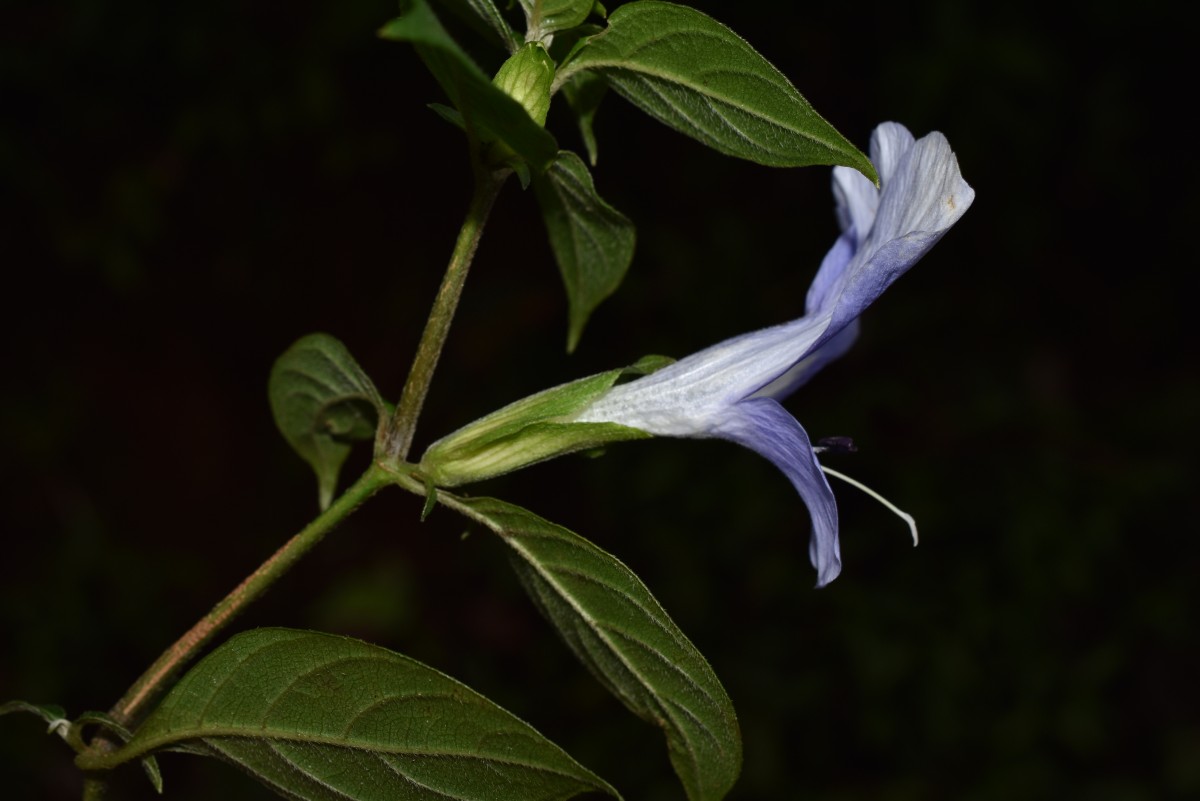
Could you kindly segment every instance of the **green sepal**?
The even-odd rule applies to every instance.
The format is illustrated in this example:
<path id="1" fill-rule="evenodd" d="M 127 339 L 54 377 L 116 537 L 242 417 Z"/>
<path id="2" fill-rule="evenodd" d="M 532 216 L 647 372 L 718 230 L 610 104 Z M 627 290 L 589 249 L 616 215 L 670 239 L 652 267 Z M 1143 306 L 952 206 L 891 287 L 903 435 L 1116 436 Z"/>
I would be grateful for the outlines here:
<path id="1" fill-rule="evenodd" d="M 420 521 L 424 522 L 433 511 L 437 504 L 438 494 L 438 488 L 431 483 L 427 481 L 425 488 L 425 501 L 420 516 Z"/>
<path id="2" fill-rule="evenodd" d="M 571 420 L 612 387 L 621 376 L 628 372 L 642 373 L 645 369 L 644 360 L 632 368 L 612 370 L 552 388 L 511 404 L 460 429 L 432 444 L 421 458 L 417 471 L 424 480 L 438 487 L 451 487 L 482 480 L 576 451 L 592 449 L 607 443 L 647 438 L 652 436 L 644 431 L 612 423 L 576 423 Z"/>
<path id="3" fill-rule="evenodd" d="M 589 541 L 522 508 L 491 498 L 462 498 L 442 492 L 439 502 L 487 526 L 511 548 L 512 562 L 527 591 L 576 656 L 617 699 L 636 715 L 664 731 L 669 757 L 690 801 L 718 801 L 725 797 L 740 773 L 742 754 L 741 735 L 733 705 L 709 663 L 672 620 L 645 585 L 627 566 Z"/>
<path id="4" fill-rule="evenodd" d="M 378 33 L 382 38 L 412 43 L 423 61 L 445 91 L 463 118 L 469 137 L 483 143 L 499 141 L 539 171 L 548 166 L 557 153 L 557 144 L 553 136 L 533 120 L 522 105 L 496 87 L 450 36 L 424 0 L 406 0 L 402 4 L 402 15 L 386 24 Z"/>
<path id="5" fill-rule="evenodd" d="M 285 798 L 314 800 L 395 798 L 407 801 L 443 801 L 447 798 L 504 798 L 513 801 L 548 801 L 598 791 L 619 798 L 618 792 L 524 722 L 448 676 L 405 656 L 353 639 L 315 632 L 284 629 L 260 629 L 238 634 L 212 652 L 181 678 L 125 746 L 109 754 L 84 753 L 75 762 L 83 770 L 105 770 L 160 750 L 181 748 L 232 762 Z"/>
<path id="6" fill-rule="evenodd" d="M 341 342 L 328 334 L 316 333 L 301 338 L 285 351 L 273 365 L 268 384 L 268 393 L 273 416 L 280 431 L 295 451 L 311 465 L 317 476 L 320 508 L 325 511 L 332 501 L 341 467 L 348 456 L 353 442 L 373 439 L 391 413 L 374 385 Z"/>
<path id="7" fill-rule="evenodd" d="M 582 71 L 598 71 L 622 96 L 656 119 L 720 152 L 769 166 L 843 165 L 857 169 L 877 184 L 879 179 L 871 161 L 823 119 L 778 70 L 733 31 L 696 9 L 656 0 L 639 0 L 621 6 L 609 15 L 607 29 L 581 43 L 560 66 L 556 87 Z"/>
<path id="8" fill-rule="evenodd" d="M 569 318 L 567 350 L 573 352 L 594 309 L 617 289 L 628 270 L 634 254 L 636 235 L 633 223 L 599 196 L 587 167 L 577 155 L 569 151 L 560 151 L 558 157 L 548 170 L 533 182 L 551 245 L 568 297 Z"/>

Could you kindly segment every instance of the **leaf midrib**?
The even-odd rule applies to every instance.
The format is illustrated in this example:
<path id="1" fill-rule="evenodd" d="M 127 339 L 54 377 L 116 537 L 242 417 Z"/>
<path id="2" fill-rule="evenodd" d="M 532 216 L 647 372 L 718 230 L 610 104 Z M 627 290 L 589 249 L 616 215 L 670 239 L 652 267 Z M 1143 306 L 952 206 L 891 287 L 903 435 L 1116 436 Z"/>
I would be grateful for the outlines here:
<path id="1" fill-rule="evenodd" d="M 269 744 L 280 742 L 333 747 L 372 754 L 440 758 L 467 758 L 479 761 L 524 768 L 578 780 L 579 776 L 536 763 L 505 757 L 482 756 L 474 751 L 459 752 L 447 749 L 432 749 L 400 748 L 371 744 L 359 744 L 332 736 L 269 731 L 265 729 L 252 730 L 230 726 L 196 727 L 186 733 L 148 738 L 140 742 L 131 743 L 129 751 L 123 751 L 122 755 L 131 760 L 150 751 L 193 740 L 206 741 L 210 739 L 226 740 L 231 739 Z M 521 732 L 512 732 L 519 737 Z"/>
<path id="2" fill-rule="evenodd" d="M 598 621 L 584 611 L 554 578 L 538 566 L 538 560 L 529 558 L 530 552 L 522 546 L 519 546 L 514 537 L 507 536 L 503 538 L 516 550 L 527 557 L 526 561 L 571 607 L 597 636 L 601 640 L 606 643 L 619 660 L 639 682 L 658 701 L 658 695 L 646 677 L 630 663 L 624 652 L 613 643 L 606 629 L 599 625 Z M 675 704 L 665 705 L 659 701 L 659 708 L 670 718 L 671 724 L 680 735 L 690 757 L 696 783 L 700 785 L 700 764 L 699 755 L 691 738 L 686 736 L 684 727 L 680 725 L 674 709 Z M 485 514 L 465 505 L 471 516 L 490 527 L 495 528 L 492 520 Z M 700 727 L 715 741 L 719 741 L 713 732 L 709 731 L 706 724 L 700 722 Z M 697 686 L 710 699 L 710 695 Z M 641 609 L 641 603 L 634 603 Z"/>

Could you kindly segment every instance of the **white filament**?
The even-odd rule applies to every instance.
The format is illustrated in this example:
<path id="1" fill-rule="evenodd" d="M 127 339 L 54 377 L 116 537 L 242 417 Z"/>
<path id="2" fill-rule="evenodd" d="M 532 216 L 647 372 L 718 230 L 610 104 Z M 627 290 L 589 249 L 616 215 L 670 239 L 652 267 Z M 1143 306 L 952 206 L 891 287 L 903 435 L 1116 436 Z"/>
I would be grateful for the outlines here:
<path id="1" fill-rule="evenodd" d="M 842 473 L 821 465 L 821 470 L 827 474 L 839 479 L 859 489 L 878 501 L 907 523 L 911 532 L 914 548 L 919 544 L 917 525 L 913 516 L 901 510 L 894 504 L 875 491 L 864 484 Z"/>

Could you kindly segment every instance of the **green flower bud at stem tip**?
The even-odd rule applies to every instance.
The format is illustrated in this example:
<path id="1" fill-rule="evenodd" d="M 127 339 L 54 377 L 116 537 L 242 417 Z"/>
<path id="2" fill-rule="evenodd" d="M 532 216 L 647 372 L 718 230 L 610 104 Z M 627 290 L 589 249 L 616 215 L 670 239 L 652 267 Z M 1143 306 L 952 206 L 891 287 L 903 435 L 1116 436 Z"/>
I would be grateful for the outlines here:
<path id="1" fill-rule="evenodd" d="M 501 66 L 492 83 L 521 104 L 539 126 L 544 126 L 550 103 L 550 92 L 555 72 L 554 62 L 539 42 L 526 43 Z"/>

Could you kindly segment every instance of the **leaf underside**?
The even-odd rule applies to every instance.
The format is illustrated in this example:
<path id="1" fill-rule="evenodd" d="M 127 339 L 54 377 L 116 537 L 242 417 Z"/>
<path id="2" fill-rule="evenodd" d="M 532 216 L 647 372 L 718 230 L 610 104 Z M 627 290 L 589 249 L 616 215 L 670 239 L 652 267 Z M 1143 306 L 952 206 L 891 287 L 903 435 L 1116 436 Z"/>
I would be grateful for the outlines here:
<path id="1" fill-rule="evenodd" d="M 740 772 L 742 752 L 740 733 L 732 703 L 706 660 L 674 623 L 645 586 L 624 564 L 583 538 L 524 509 L 492 498 L 461 498 L 439 492 L 439 501 L 482 523 L 500 535 L 513 550 L 513 562 L 528 592 L 576 655 L 617 698 L 640 717 L 665 730 L 670 760 L 691 801 L 716 801 L 726 795 Z"/>
<path id="2" fill-rule="evenodd" d="M 179 682 L 116 758 L 123 760 L 163 747 L 181 747 L 233 762 L 285 798 L 319 801 L 439 801 L 458 799 L 465 801 L 555 801 L 593 790 L 619 797 L 615 791 L 530 726 L 458 682 L 414 660 L 360 641 L 321 633 L 286 629 L 259 629 L 236 636 L 204 659 Z"/>

